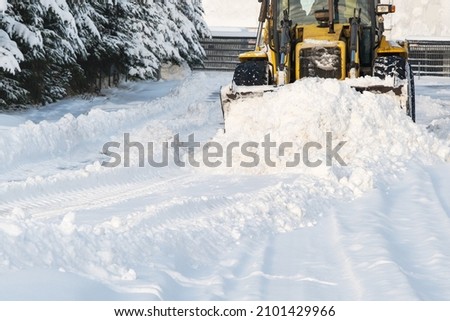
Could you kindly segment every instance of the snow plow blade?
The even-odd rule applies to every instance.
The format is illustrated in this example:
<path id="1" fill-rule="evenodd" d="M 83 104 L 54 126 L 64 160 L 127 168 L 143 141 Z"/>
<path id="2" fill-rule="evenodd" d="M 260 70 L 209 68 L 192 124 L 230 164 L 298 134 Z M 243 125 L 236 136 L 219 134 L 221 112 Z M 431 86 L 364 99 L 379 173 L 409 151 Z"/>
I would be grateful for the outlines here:
<path id="1" fill-rule="evenodd" d="M 381 80 L 380 84 L 369 85 L 365 86 L 361 86 L 357 84 L 351 84 L 352 88 L 361 93 L 365 92 L 369 92 L 377 94 L 395 95 L 399 107 L 405 111 L 406 115 L 410 117 L 413 122 L 417 121 L 416 120 L 415 109 L 415 95 L 414 78 L 412 77 L 408 79 L 401 80 L 394 78 L 390 78 L 390 80 Z"/>
<path id="2" fill-rule="evenodd" d="M 404 110 L 407 115 L 415 122 L 415 106 L 414 95 L 410 90 L 414 91 L 414 86 L 411 87 L 409 83 L 405 81 L 398 82 L 389 80 L 380 80 L 379 78 L 376 84 L 364 85 L 358 85 L 358 79 L 352 80 L 348 79 L 349 85 L 357 91 L 361 93 L 368 92 L 379 94 L 394 95 L 400 108 Z M 256 97 L 262 97 L 264 93 L 277 91 L 280 87 L 266 85 L 268 86 L 237 86 L 231 83 L 231 85 L 221 87 L 220 96 L 221 105 L 224 121 L 227 119 L 232 106 L 235 101 L 250 99 Z M 284 86 L 291 86 L 288 84 Z"/>
<path id="3" fill-rule="evenodd" d="M 221 107 L 223 115 L 224 120 L 226 120 L 229 113 L 232 102 L 239 100 L 252 98 L 257 97 L 261 97 L 266 92 L 271 92 L 276 91 L 278 87 L 268 85 L 266 86 L 240 86 L 230 85 L 221 87 L 220 93 L 220 97 Z"/>

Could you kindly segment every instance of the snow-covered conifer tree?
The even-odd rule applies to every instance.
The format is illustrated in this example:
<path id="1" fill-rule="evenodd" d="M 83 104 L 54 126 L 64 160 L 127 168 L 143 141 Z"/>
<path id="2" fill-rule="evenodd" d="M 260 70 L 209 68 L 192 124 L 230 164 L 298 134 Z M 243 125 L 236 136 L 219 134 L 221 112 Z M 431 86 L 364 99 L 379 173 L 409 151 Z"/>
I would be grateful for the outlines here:
<path id="1" fill-rule="evenodd" d="M 10 1 L 7 6 L 5 0 L 1 0 L 0 9 L 0 71 L 2 78 L 0 85 L 0 103 L 6 104 L 39 103 L 48 103 L 67 95 L 89 90 L 94 90 L 101 86 L 101 78 L 121 74 L 133 78 L 145 79 L 157 77 L 160 66 L 164 62 L 197 64 L 203 58 L 204 52 L 199 43 L 199 37 L 209 35 L 202 16 L 203 10 L 200 0 L 157 0 L 111 0 L 99 1 L 77 0 L 54 0 Z"/>

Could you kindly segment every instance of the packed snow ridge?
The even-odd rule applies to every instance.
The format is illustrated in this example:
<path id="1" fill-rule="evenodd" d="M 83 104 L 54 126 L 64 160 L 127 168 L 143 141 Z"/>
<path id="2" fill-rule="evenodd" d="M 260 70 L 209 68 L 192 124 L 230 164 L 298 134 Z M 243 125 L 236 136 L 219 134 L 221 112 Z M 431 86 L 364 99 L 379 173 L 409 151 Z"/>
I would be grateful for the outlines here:
<path id="1" fill-rule="evenodd" d="M 337 181 L 346 182 L 369 180 L 372 176 L 379 177 L 389 176 L 400 170 L 404 170 L 410 162 L 429 164 L 437 160 L 449 160 L 449 149 L 447 144 L 433 136 L 425 129 L 417 126 L 405 115 L 394 95 L 382 95 L 369 92 L 358 93 L 345 82 L 312 78 L 300 81 L 274 92 L 265 93 L 264 96 L 241 101 L 232 105 L 230 113 L 226 121 L 226 134 L 218 134 L 215 138 L 223 142 L 242 141 L 263 142 L 265 135 L 270 134 L 271 139 L 279 146 L 284 142 L 293 143 L 294 147 L 286 150 L 285 156 L 280 156 L 277 149 L 272 149 L 272 157 L 280 164 L 284 164 L 293 159 L 293 153 L 302 153 L 302 147 L 309 142 L 316 142 L 326 146 L 327 132 L 332 134 L 333 146 L 337 146 L 340 142 L 346 142 L 339 152 L 347 166 L 335 162 L 332 167 L 322 166 L 312 169 L 307 166 L 298 166 L 290 169 L 285 166 L 269 166 L 264 162 L 259 162 L 259 166 L 249 169 L 248 173 L 264 174 L 291 171 L 307 174 L 328 175 Z M 311 149 L 311 159 L 318 160 L 323 164 L 327 163 L 325 148 L 321 149 Z M 238 164 L 243 161 L 241 154 L 237 153 L 232 171 L 245 172 Z M 367 182 L 369 188 L 375 187 L 372 183 Z M 259 156 L 264 160 L 264 155 Z"/>

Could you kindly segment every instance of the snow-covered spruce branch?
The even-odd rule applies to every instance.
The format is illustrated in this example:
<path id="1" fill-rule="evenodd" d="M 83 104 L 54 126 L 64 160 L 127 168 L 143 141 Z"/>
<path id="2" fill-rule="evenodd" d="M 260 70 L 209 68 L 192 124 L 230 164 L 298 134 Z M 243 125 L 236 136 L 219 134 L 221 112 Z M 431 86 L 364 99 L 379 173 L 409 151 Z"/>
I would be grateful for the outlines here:
<path id="1" fill-rule="evenodd" d="M 204 57 L 204 52 L 199 43 L 199 38 L 208 35 L 208 30 L 203 19 L 203 10 L 201 0 L 188 0 L 184 1 L 170 0 L 106 0 L 102 1 L 74 0 L 40 0 L 28 1 L 0 0 L 0 56 L 0 105 L 7 106 L 31 103 L 38 104 L 45 104 L 75 93 L 99 90 L 102 77 L 120 74 L 128 77 L 142 79 L 155 78 L 162 63 L 167 62 L 196 64 Z"/>

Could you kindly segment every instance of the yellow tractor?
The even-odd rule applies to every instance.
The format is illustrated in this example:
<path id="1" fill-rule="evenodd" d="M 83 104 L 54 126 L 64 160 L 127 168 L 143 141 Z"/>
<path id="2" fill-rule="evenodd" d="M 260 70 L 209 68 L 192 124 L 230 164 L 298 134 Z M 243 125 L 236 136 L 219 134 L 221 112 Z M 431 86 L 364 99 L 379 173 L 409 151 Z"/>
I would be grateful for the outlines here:
<path id="1" fill-rule="evenodd" d="M 383 4 L 378 0 L 258 0 L 261 4 L 256 46 L 254 51 L 244 53 L 239 56 L 240 63 L 236 67 L 231 85 L 221 87 L 221 104 L 225 121 L 234 101 L 276 90 L 280 87 L 307 77 L 331 78 L 340 80 L 355 79 L 366 76 L 374 77 L 374 82 L 362 82 L 366 86 L 359 86 L 357 81 L 350 81 L 352 87 L 361 92 L 368 90 L 372 92 L 394 94 L 409 117 L 415 122 L 414 76 L 408 61 L 408 53 L 404 43 L 388 41 L 384 34 L 384 15 L 395 12 L 395 5 Z"/>

